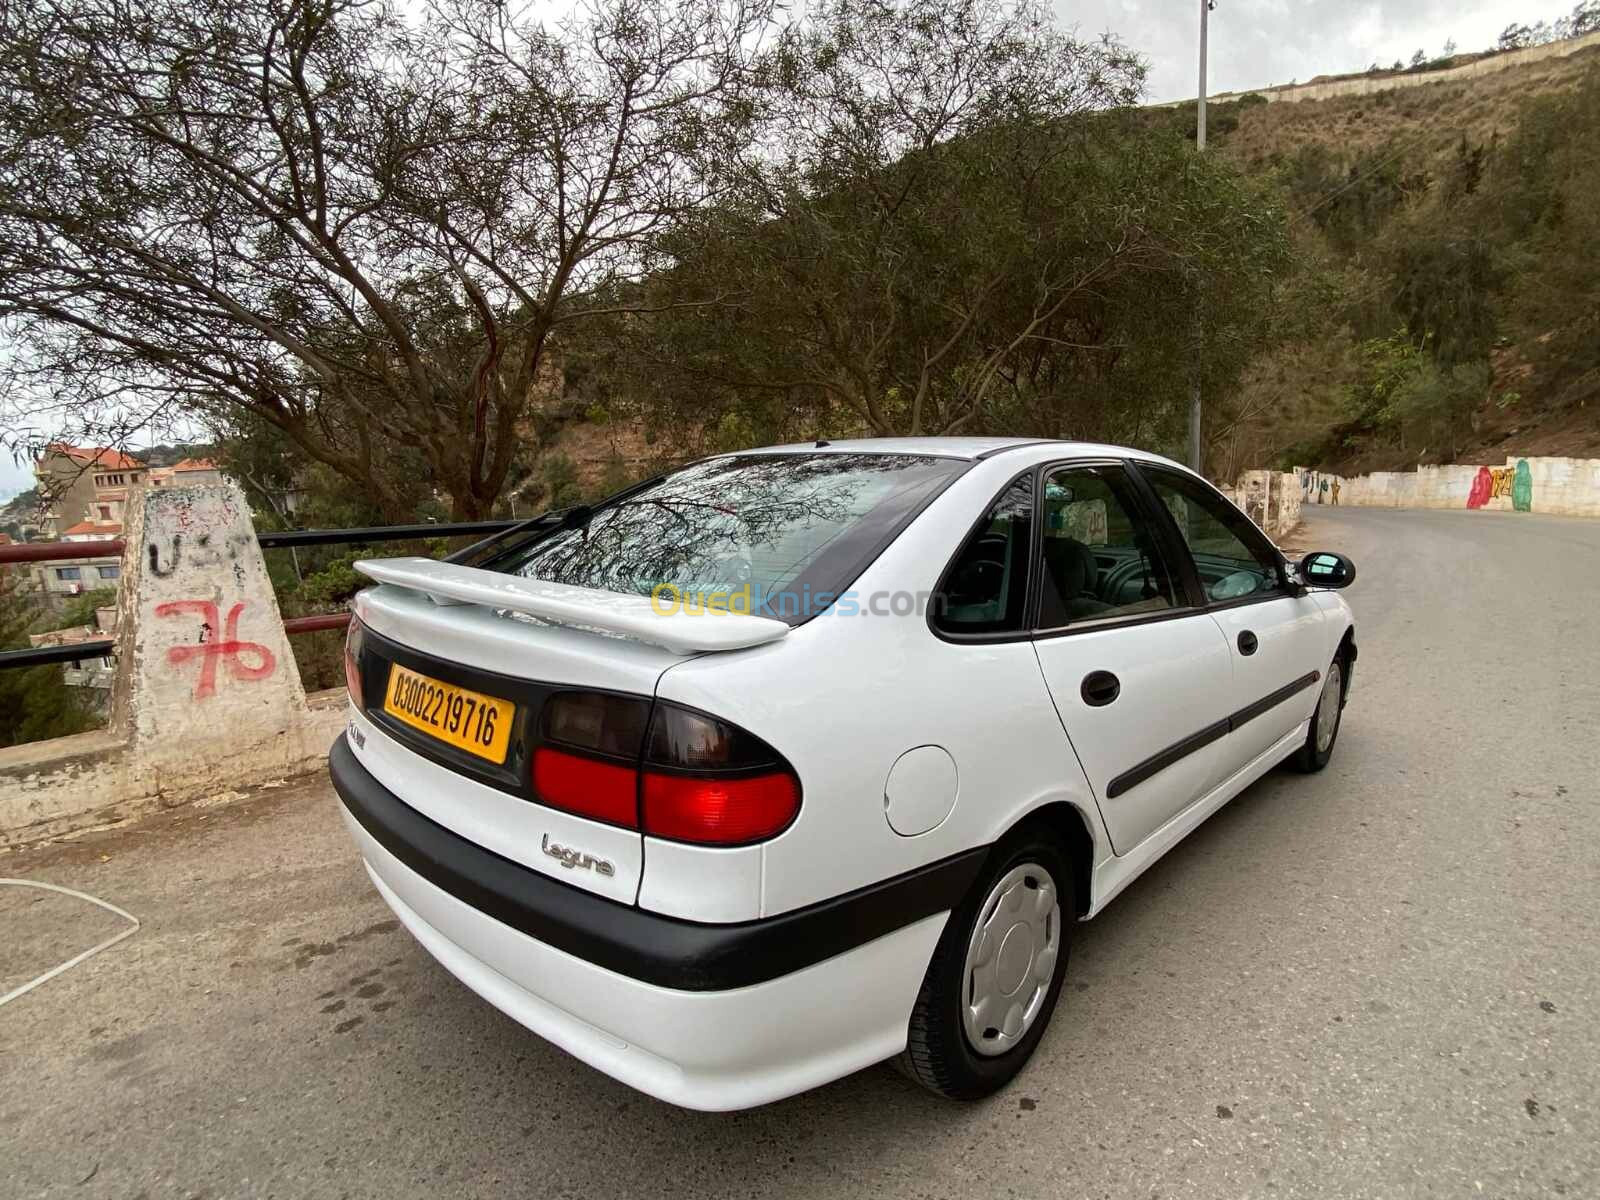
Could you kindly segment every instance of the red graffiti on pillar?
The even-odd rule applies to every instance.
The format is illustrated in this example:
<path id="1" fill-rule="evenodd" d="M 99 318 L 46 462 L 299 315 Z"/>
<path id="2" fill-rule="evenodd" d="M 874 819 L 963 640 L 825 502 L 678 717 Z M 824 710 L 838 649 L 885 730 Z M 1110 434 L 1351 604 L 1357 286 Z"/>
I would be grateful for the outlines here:
<path id="1" fill-rule="evenodd" d="M 1480 467 L 1472 483 L 1467 501 L 1467 508 L 1474 509 L 1483 507 L 1491 497 L 1494 486 L 1492 475 L 1487 467 Z"/>
<path id="2" fill-rule="evenodd" d="M 167 652 L 167 661 L 176 666 L 198 656 L 203 660 L 193 695 L 196 700 L 216 695 L 216 672 L 219 659 L 226 660 L 233 679 L 247 681 L 264 679 L 275 671 L 275 656 L 262 644 L 238 640 L 238 621 L 245 604 L 237 601 L 228 612 L 222 637 L 217 637 L 218 607 L 215 601 L 189 600 L 163 603 L 156 606 L 155 615 L 162 617 L 193 613 L 202 617 L 201 633 L 198 643 L 172 647 Z M 254 660 L 254 666 L 246 664 L 246 655 Z"/>

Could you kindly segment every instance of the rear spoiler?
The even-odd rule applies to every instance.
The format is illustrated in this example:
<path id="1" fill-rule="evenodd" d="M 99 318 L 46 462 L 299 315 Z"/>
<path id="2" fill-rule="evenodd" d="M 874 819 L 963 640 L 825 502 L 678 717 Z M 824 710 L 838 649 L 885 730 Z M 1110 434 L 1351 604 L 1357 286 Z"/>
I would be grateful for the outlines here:
<path id="1" fill-rule="evenodd" d="M 765 644 L 785 637 L 790 628 L 785 622 L 767 617 L 716 610 L 661 612 L 650 597 L 537 580 L 419 557 L 356 561 L 354 569 L 378 582 L 422 593 L 441 605 L 467 604 L 520 613 L 555 624 L 619 634 L 678 653 L 729 651 Z"/>

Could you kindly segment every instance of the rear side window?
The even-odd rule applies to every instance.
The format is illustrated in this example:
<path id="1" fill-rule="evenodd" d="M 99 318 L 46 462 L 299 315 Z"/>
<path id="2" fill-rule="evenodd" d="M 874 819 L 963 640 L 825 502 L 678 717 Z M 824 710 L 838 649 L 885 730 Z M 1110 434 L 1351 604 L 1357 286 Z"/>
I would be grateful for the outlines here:
<path id="1" fill-rule="evenodd" d="M 585 524 L 564 528 L 492 564 L 494 569 L 528 578 L 654 597 L 692 609 L 701 605 L 772 616 L 798 623 L 826 609 L 927 501 L 969 465 L 959 460 L 903 455 L 832 453 L 730 456 L 698 463 L 597 507 Z"/>
<path id="2" fill-rule="evenodd" d="M 1031 473 L 1013 482 L 979 523 L 948 568 L 932 609 L 934 625 L 946 633 L 974 635 L 1017 632 L 1024 629 L 1034 503 Z"/>

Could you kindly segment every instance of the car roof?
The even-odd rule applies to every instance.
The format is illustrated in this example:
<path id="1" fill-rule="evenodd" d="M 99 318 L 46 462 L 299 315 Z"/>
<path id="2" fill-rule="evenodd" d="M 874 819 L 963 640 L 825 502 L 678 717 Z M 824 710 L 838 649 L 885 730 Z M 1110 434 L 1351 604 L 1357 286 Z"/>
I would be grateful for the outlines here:
<path id="1" fill-rule="evenodd" d="M 1015 437 L 941 437 L 929 436 L 844 439 L 777 445 L 738 451 L 738 454 L 866 453 L 930 456 L 976 460 L 1025 449 L 1032 451 L 1031 458 L 1070 457 L 1117 457 L 1164 463 L 1186 469 L 1171 460 L 1144 450 L 1102 443 Z"/>

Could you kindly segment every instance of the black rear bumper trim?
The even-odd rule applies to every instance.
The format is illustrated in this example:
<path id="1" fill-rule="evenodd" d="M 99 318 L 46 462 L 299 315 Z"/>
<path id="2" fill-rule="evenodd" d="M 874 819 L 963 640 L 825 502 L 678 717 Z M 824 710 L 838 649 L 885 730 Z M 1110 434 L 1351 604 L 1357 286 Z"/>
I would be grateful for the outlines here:
<path id="1" fill-rule="evenodd" d="M 394 857 L 436 886 L 479 911 L 546 944 L 633 979 L 682 991 L 721 991 L 758 984 L 816 964 L 959 904 L 980 870 L 990 847 L 979 847 L 824 902 L 765 919 L 729 924 L 705 924 L 668 917 L 601 897 L 547 877 L 468 841 L 419 813 L 379 783 L 357 760 L 344 735 L 330 753 L 330 772 L 336 792 L 353 818 Z"/>

